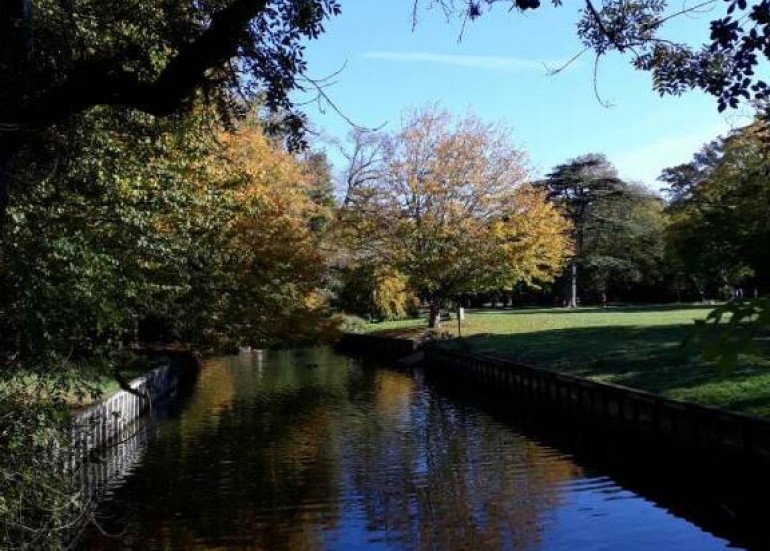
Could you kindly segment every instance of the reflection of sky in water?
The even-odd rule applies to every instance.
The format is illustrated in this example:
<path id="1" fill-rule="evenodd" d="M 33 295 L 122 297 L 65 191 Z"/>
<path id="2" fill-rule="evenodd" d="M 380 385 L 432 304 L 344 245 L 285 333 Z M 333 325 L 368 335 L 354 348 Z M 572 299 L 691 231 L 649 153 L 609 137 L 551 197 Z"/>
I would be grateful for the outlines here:
<path id="1" fill-rule="evenodd" d="M 725 549 L 726 543 L 615 484 L 610 478 L 594 473 L 589 476 L 565 454 L 534 442 L 471 406 L 459 404 L 408 374 L 365 366 L 322 349 L 255 353 L 207 361 L 197 388 L 178 417 L 162 423 L 141 462 L 103 504 L 98 516 L 107 529 L 122 536 L 106 539 L 94 531 L 86 541 L 85 548 L 122 549 L 421 549 L 610 550 Z"/>
<path id="2" fill-rule="evenodd" d="M 726 544 L 685 521 L 674 516 L 630 492 L 620 489 L 607 479 L 597 479 L 594 486 L 590 480 L 577 482 L 574 487 L 564 489 L 564 501 L 554 512 L 554 523 L 544 534 L 543 549 L 560 550 L 590 549 L 598 551 L 618 549 L 619 542 L 628 542 L 623 549 L 648 550 L 706 551 L 726 548 Z"/>

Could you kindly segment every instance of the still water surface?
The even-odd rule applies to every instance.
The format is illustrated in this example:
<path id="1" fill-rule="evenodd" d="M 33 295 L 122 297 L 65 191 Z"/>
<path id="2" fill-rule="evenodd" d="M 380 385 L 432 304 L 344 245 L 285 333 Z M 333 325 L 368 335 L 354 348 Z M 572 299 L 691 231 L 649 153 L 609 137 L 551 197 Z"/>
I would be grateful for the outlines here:
<path id="1" fill-rule="evenodd" d="M 523 436 L 514 425 L 500 421 L 472 405 L 451 398 L 424 381 L 421 373 L 409 374 L 370 365 L 338 355 L 326 348 L 255 353 L 207 360 L 194 391 L 177 413 L 153 426 L 154 437 L 131 471 L 107 490 L 97 515 L 108 537 L 93 529 L 82 543 L 84 549 L 395 549 L 630 550 L 711 550 L 728 548 L 730 544 L 629 491 L 604 474 L 582 466 L 568 455 Z"/>

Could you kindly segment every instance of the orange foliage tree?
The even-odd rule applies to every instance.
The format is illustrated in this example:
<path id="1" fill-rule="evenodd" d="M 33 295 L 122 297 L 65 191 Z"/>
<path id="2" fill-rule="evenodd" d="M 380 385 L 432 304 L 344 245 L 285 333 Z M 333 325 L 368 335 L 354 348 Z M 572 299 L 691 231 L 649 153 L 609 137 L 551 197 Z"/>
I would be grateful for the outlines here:
<path id="1" fill-rule="evenodd" d="M 307 170 L 300 161 L 267 138 L 256 124 L 244 124 L 234 132 L 222 135 L 219 165 L 222 171 L 223 189 L 228 190 L 234 203 L 233 215 L 230 220 L 227 235 L 223 278 L 226 284 L 220 287 L 219 299 L 224 301 L 220 330 L 256 345 L 314 340 L 332 329 L 322 289 L 326 266 L 323 242 L 324 236 L 312 221 L 329 218 L 328 207 L 313 200 L 313 184 Z"/>
<path id="2" fill-rule="evenodd" d="M 566 233 L 568 222 L 545 200 L 544 195 L 529 186 L 526 154 L 511 144 L 508 129 L 501 125 L 485 123 L 472 115 L 456 119 L 444 110 L 430 108 L 408 114 L 397 134 L 384 136 L 382 161 L 376 177 L 368 179 L 350 191 L 342 219 L 352 230 L 360 257 L 378 259 L 406 275 L 414 288 L 429 295 L 431 304 L 431 326 L 435 325 L 441 302 L 465 293 L 508 288 L 519 283 L 533 284 L 550 280 L 558 273 L 572 248 Z"/>

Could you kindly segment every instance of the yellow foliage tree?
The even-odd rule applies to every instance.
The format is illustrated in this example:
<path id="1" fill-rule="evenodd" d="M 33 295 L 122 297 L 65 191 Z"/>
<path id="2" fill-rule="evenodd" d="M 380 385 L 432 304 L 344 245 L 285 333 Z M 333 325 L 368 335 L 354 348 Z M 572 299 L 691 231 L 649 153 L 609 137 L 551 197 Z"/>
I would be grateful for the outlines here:
<path id="1" fill-rule="evenodd" d="M 353 229 L 361 257 L 377 259 L 409 277 L 412 287 L 431 295 L 431 326 L 435 322 L 441 302 L 463 293 L 506 288 L 521 282 L 529 284 L 551 280 L 559 271 L 572 249 L 566 233 L 568 223 L 539 193 L 526 183 L 528 176 L 526 154 L 511 144 L 508 129 L 500 125 L 488 124 L 473 116 L 455 119 L 446 111 L 431 108 L 408 114 L 399 133 L 383 137 L 383 161 L 376 178 L 370 178 L 351 191 L 342 220 Z"/>
<path id="2" fill-rule="evenodd" d="M 227 323 L 238 325 L 234 333 L 247 336 L 253 344 L 263 345 L 316 339 L 331 329 L 325 298 L 321 291 L 326 264 L 319 232 L 313 230 L 311 221 L 330 216 L 325 207 L 312 200 L 310 178 L 297 159 L 270 141 L 256 125 L 243 125 L 235 132 L 222 135 L 221 139 L 230 183 L 237 190 L 234 195 L 239 207 L 231 222 L 231 236 L 228 244 L 231 284 L 226 315 Z"/>

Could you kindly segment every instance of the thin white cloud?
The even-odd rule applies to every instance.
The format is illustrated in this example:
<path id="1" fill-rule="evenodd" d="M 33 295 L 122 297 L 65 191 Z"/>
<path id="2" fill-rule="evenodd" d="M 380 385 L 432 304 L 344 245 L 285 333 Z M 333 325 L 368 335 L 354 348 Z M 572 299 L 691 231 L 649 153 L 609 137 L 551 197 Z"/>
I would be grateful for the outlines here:
<path id="1" fill-rule="evenodd" d="M 608 157 L 618 169 L 621 177 L 628 179 L 642 182 L 652 189 L 660 189 L 663 185 L 655 180 L 665 168 L 690 161 L 694 153 L 704 144 L 714 139 L 719 135 L 723 135 L 730 131 L 730 126 L 726 123 L 720 124 L 678 135 L 670 135 L 633 149 L 624 151 Z"/>
<path id="2" fill-rule="evenodd" d="M 404 52 L 390 51 L 372 51 L 363 53 L 362 57 L 369 59 L 414 63 L 427 63 L 447 65 L 486 70 L 513 72 L 534 71 L 540 71 L 545 72 L 552 68 L 559 67 L 563 62 L 558 60 L 545 62 L 536 60 L 512 57 L 469 55 L 440 54 L 420 51 L 408 51 Z"/>

